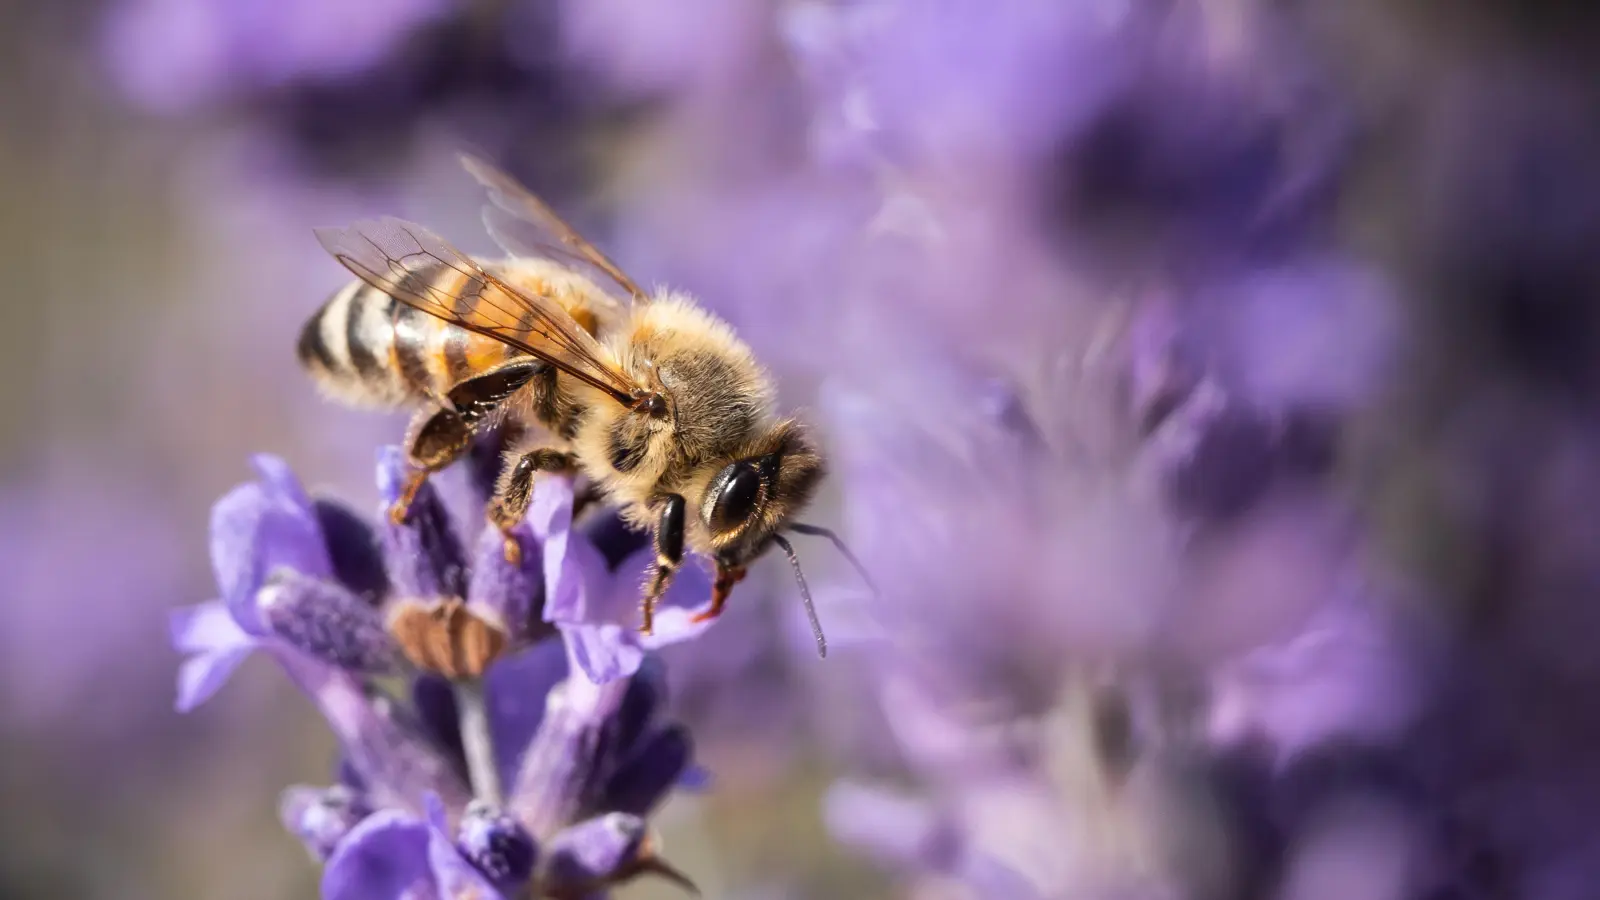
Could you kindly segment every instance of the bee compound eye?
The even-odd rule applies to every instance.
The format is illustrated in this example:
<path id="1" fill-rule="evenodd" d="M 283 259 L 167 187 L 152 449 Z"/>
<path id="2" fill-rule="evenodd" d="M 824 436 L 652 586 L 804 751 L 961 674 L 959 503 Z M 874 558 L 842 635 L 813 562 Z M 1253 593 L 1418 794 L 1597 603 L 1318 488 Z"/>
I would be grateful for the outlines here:
<path id="1" fill-rule="evenodd" d="M 753 513 L 760 493 L 761 477 L 755 465 L 749 462 L 741 462 L 731 465 L 721 483 L 713 509 L 710 523 L 714 530 L 725 531 L 735 528 Z"/>

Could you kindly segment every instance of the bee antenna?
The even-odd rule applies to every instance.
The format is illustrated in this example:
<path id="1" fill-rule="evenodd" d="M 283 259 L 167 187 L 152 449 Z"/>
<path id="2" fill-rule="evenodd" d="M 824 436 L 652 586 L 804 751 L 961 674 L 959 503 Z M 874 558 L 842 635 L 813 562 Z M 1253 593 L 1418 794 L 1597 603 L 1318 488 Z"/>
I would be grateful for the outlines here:
<path id="1" fill-rule="evenodd" d="M 783 536 L 775 534 L 772 539 L 786 554 L 791 565 L 816 642 L 820 658 L 826 658 L 826 641 L 815 609 L 813 600 L 796 553 L 792 546 Z"/>
<path id="2" fill-rule="evenodd" d="M 825 527 L 801 523 L 791 523 L 789 530 L 802 534 L 827 538 L 849 562 L 874 595 L 882 595 L 865 567 L 842 539 L 833 531 Z"/>

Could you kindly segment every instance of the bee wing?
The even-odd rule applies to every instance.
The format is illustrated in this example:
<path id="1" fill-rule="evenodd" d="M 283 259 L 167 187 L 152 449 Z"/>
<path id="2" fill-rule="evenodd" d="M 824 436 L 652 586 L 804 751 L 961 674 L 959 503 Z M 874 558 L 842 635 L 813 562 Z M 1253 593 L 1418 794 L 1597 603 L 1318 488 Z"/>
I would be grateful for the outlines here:
<path id="1" fill-rule="evenodd" d="M 365 283 L 395 299 L 458 326 L 504 342 L 610 394 L 617 402 L 630 406 L 635 393 L 644 388 L 618 368 L 598 342 L 555 301 L 511 285 L 421 226 L 395 218 L 361 221 L 347 228 L 322 228 L 315 231 L 321 245 Z M 439 279 L 430 270 L 441 265 L 459 277 Z"/>
<path id="2" fill-rule="evenodd" d="M 567 223 L 547 204 L 509 175 L 481 159 L 465 154 L 460 154 L 461 165 L 488 191 L 491 203 L 484 208 L 484 222 L 491 235 L 508 252 L 542 256 L 598 272 L 623 289 L 635 303 L 648 303 L 648 295 L 618 266 Z"/>

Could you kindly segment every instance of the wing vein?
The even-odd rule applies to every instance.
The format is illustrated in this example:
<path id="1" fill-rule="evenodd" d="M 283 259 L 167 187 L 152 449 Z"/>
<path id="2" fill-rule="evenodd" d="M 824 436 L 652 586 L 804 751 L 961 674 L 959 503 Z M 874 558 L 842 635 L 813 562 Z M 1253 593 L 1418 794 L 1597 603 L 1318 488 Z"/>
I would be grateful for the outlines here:
<path id="1" fill-rule="evenodd" d="M 603 347 L 552 298 L 512 285 L 421 226 L 397 218 L 363 221 L 344 229 L 318 229 L 317 238 L 338 261 L 364 282 L 399 301 L 452 324 L 502 342 L 542 360 L 604 392 L 623 405 L 630 405 L 643 387 L 617 366 Z M 437 277 L 451 271 L 457 278 Z"/>
<path id="2" fill-rule="evenodd" d="M 564 220 L 546 203 L 509 175 L 480 159 L 462 153 L 460 160 L 464 168 L 488 192 L 490 203 L 485 206 L 483 219 L 489 232 L 510 253 L 540 256 L 571 266 L 576 265 L 609 279 L 629 295 L 634 303 L 648 303 L 648 295 L 620 267 Z M 530 230 L 531 234 L 513 234 Z"/>

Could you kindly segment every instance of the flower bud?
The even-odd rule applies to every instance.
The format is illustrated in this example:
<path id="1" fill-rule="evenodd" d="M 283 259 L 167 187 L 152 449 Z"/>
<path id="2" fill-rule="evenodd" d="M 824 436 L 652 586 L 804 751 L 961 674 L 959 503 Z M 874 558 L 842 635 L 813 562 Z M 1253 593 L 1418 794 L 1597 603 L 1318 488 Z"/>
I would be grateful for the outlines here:
<path id="1" fill-rule="evenodd" d="M 399 670 L 400 658 L 379 614 L 371 605 L 338 584 L 284 569 L 277 571 L 256 596 L 256 607 L 261 620 L 270 632 L 309 656 L 348 671 L 366 674 L 388 674 Z"/>
<path id="2" fill-rule="evenodd" d="M 537 860 L 538 852 L 535 840 L 515 818 L 503 809 L 481 801 L 475 801 L 466 808 L 458 829 L 457 846 L 461 854 L 489 878 L 503 888 L 513 888 L 529 880 Z"/>
<path id="3" fill-rule="evenodd" d="M 364 798 L 350 787 L 342 785 L 324 788 L 298 785 L 286 789 L 280 802 L 280 818 L 285 828 L 301 840 L 317 859 L 326 861 L 348 833 L 373 811 Z"/>

